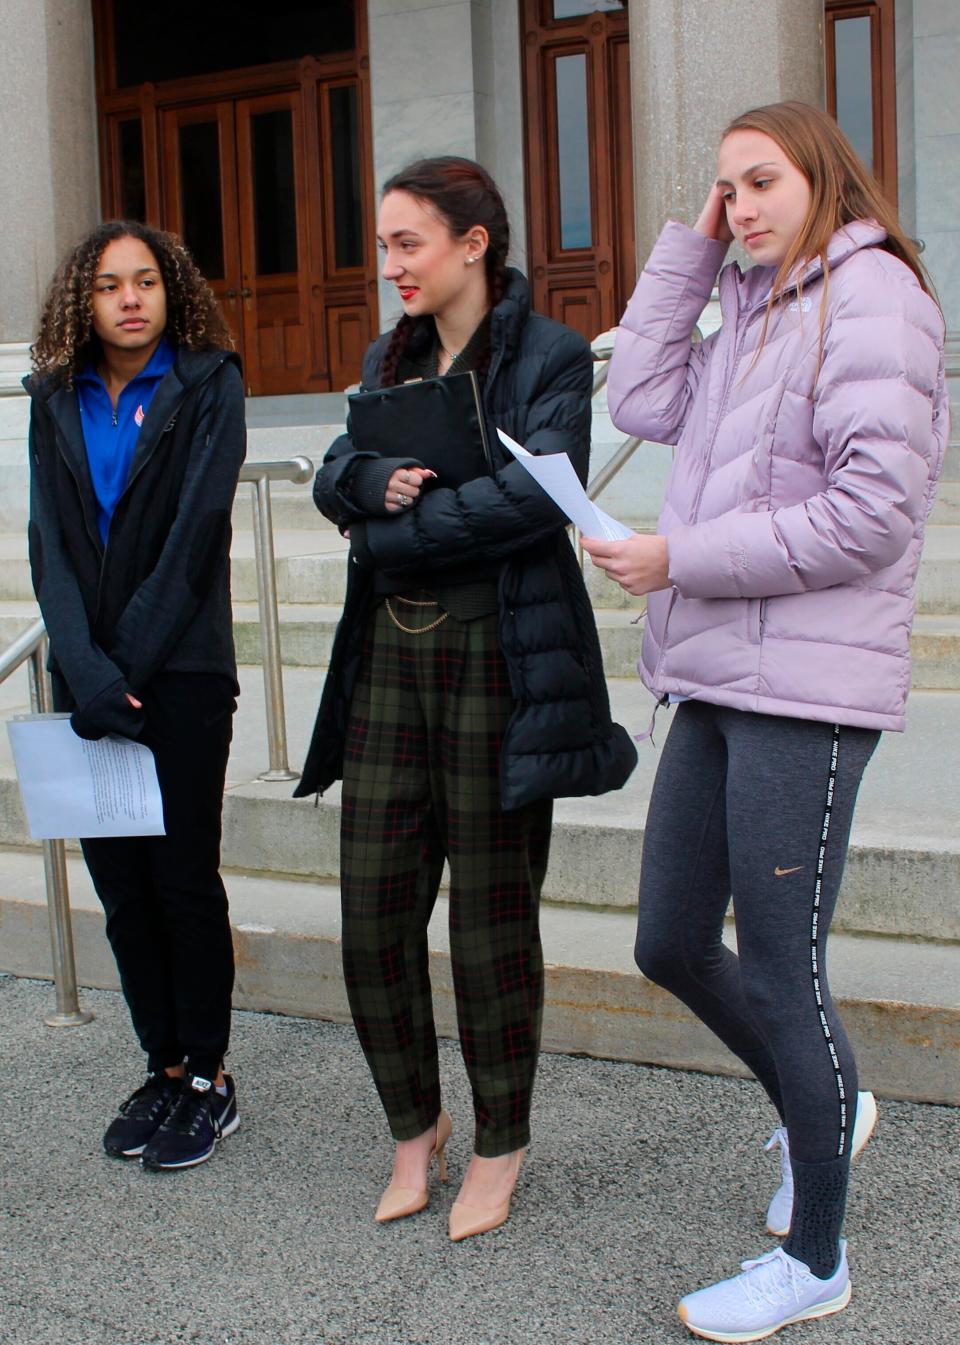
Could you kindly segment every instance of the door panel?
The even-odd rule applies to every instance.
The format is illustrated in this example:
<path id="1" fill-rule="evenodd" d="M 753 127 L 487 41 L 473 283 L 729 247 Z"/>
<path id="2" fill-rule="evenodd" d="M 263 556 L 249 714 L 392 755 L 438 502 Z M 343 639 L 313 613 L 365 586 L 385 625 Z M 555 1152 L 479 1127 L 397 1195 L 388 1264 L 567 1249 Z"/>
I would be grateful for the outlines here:
<path id="1" fill-rule="evenodd" d="M 303 385 L 308 375 L 307 296 L 303 293 L 302 242 L 306 235 L 305 193 L 298 178 L 302 161 L 302 123 L 299 91 L 236 101 L 236 152 L 238 172 L 243 319 L 248 382 L 270 393 L 297 392 Z"/>
<path id="2" fill-rule="evenodd" d="M 220 303 L 242 358 L 245 353 L 244 331 L 240 292 L 242 286 L 238 232 L 234 115 L 233 103 L 227 101 L 164 111 L 162 115 L 162 183 L 164 227 L 178 234 L 185 242 Z"/>
<path id="3" fill-rule="evenodd" d="M 528 174 L 531 278 L 535 308 L 576 328 L 588 341 L 617 321 L 634 282 L 635 272 L 627 19 L 618 0 L 609 0 L 602 5 L 574 0 L 522 0 L 525 35 L 525 103 Z"/>

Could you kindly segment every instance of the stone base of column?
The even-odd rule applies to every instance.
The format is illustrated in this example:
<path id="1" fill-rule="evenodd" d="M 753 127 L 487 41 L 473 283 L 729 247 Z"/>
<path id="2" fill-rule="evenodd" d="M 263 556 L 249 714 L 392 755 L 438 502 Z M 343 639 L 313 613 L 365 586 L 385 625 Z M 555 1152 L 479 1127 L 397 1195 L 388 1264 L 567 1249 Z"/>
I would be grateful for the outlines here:
<path id="1" fill-rule="evenodd" d="M 29 477 L 27 447 L 30 401 L 21 385 L 21 380 L 30 370 L 29 344 L 24 342 L 0 344 L 0 532 L 21 532 L 25 536 L 29 510 Z"/>

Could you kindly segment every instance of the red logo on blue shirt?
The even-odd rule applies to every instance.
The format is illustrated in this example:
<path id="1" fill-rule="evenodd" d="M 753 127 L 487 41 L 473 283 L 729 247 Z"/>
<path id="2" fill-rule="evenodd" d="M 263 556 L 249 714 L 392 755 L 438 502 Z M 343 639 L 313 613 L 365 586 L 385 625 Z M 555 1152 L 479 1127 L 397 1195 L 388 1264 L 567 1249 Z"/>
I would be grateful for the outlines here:
<path id="1" fill-rule="evenodd" d="M 144 411 L 141 403 L 137 408 L 134 417 L 135 424 L 139 427 L 142 426 L 144 418 Z"/>

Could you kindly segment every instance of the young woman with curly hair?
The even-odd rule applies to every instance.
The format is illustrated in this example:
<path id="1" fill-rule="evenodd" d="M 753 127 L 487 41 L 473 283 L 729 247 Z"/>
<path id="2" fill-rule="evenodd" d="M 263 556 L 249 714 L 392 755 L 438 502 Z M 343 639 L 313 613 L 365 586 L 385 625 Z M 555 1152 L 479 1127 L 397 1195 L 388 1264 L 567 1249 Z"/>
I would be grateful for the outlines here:
<path id="1" fill-rule="evenodd" d="M 347 601 L 299 794 L 309 794 L 343 775 L 341 849 L 344 972 L 354 1021 L 396 1142 L 393 1176 L 375 1215 L 383 1223 L 425 1208 L 431 1157 L 442 1154 L 451 1126 L 441 1101 L 426 932 L 446 858 L 449 862 L 451 962 L 462 1051 L 474 1097 L 474 1151 L 448 1225 L 455 1241 L 503 1223 L 530 1132 L 530 1108 L 539 1043 L 544 978 L 537 909 L 547 862 L 553 797 L 599 793 L 622 786 L 636 762 L 636 750 L 624 730 L 611 722 L 595 624 L 562 514 L 496 440 L 497 425 L 538 453 L 566 453 L 585 480 L 590 444 L 592 364 L 588 346 L 574 331 L 532 312 L 526 280 L 508 265 L 508 220 L 498 188 L 479 164 L 450 156 L 414 163 L 386 183 L 378 221 L 384 276 L 395 288 L 404 316 L 366 352 L 362 380 L 368 389 L 473 369 L 481 384 L 494 468 L 456 487 L 439 483 L 417 458 L 379 457 L 347 432 L 330 447 L 316 481 L 317 507 L 349 533 L 351 548 Z"/>
<path id="2" fill-rule="evenodd" d="M 117 734 L 143 741 L 154 754 L 164 803 L 164 837 L 81 840 L 83 854 L 106 914 L 106 927 L 137 1036 L 148 1058 L 148 1079 L 122 1105 L 103 1137 L 106 1152 L 156 1169 L 192 1166 L 205 1160 L 238 1123 L 234 1082 L 222 1071 L 229 1036 L 233 957 L 226 896 L 219 872 L 222 798 L 237 686 L 229 586 L 230 510 L 245 449 L 243 386 L 237 357 L 211 291 L 180 241 L 136 222 L 107 222 L 71 250 L 52 282 L 33 350 L 34 372 L 24 383 L 31 396 L 29 544 L 34 586 L 48 633 L 55 703 L 83 738 Z"/>

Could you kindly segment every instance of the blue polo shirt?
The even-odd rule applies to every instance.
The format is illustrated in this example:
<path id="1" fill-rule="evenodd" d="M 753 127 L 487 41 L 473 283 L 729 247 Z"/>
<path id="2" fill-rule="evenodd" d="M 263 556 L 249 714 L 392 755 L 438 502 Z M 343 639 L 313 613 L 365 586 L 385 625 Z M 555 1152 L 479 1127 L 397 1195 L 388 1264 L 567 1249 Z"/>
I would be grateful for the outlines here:
<path id="1" fill-rule="evenodd" d="M 122 389 L 115 412 L 105 384 L 93 367 L 89 366 L 76 377 L 76 385 L 81 421 L 91 479 L 97 502 L 98 525 L 102 540 L 106 543 L 114 510 L 128 482 L 131 465 L 143 420 L 158 386 L 175 361 L 175 349 L 163 338 L 144 369 Z"/>

